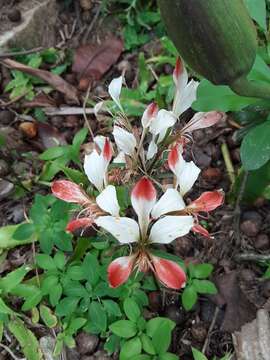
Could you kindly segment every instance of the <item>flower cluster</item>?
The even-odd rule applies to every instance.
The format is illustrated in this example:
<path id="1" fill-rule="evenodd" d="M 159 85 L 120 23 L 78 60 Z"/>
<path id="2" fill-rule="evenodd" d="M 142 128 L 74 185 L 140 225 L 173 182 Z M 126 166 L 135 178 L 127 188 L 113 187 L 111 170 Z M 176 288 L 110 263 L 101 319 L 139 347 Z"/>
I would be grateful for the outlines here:
<path id="1" fill-rule="evenodd" d="M 78 185 L 68 180 L 56 180 L 52 185 L 52 192 L 59 199 L 81 205 L 82 209 L 77 219 L 70 221 L 66 230 L 71 231 L 95 225 L 108 232 L 121 244 L 132 244 L 133 252 L 128 256 L 123 256 L 112 261 L 108 268 L 108 278 L 111 286 L 116 287 L 124 283 L 134 270 L 145 272 L 152 270 L 158 280 L 167 287 L 179 289 L 185 285 L 186 275 L 182 268 L 175 262 L 155 256 L 151 250 L 152 244 L 167 244 L 191 231 L 199 233 L 204 236 L 210 237 L 209 233 L 198 221 L 201 212 L 210 212 L 222 204 L 224 197 L 222 190 L 204 192 L 197 199 L 186 205 L 183 198 L 191 189 L 199 175 L 200 170 L 193 161 L 186 162 L 182 155 L 186 144 L 192 140 L 191 133 L 195 130 L 212 126 L 220 120 L 223 114 L 215 111 L 204 113 L 196 113 L 188 123 L 180 130 L 175 131 L 174 126 L 178 120 L 180 115 L 187 110 L 195 99 L 198 82 L 192 80 L 188 82 L 188 73 L 179 58 L 173 73 L 173 79 L 175 86 L 175 93 L 172 110 L 160 109 L 154 102 L 147 106 L 141 118 L 141 131 L 135 132 L 127 118 L 120 100 L 120 96 L 123 83 L 123 77 L 116 78 L 109 84 L 109 93 L 118 110 L 114 120 L 112 135 L 114 142 L 110 141 L 108 137 L 98 136 L 94 139 L 94 150 L 84 158 L 84 170 L 90 182 L 99 193 L 96 197 L 91 197 Z M 120 216 L 120 210 L 115 186 L 109 183 L 109 165 L 114 156 L 114 163 L 124 163 L 126 168 L 135 176 L 139 176 L 131 191 L 131 202 L 137 221 L 132 217 Z M 164 151 L 168 152 L 168 166 L 174 177 L 174 184 L 165 191 L 159 198 L 153 183 L 149 178 L 158 159 L 162 157 Z"/>

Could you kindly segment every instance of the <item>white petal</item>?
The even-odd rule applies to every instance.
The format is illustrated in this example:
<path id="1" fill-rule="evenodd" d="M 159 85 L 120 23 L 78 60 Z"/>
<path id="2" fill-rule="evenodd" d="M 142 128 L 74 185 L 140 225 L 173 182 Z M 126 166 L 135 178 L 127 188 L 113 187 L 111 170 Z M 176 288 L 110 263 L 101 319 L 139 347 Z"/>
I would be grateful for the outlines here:
<path id="1" fill-rule="evenodd" d="M 115 102 L 122 112 L 122 107 L 120 103 L 120 95 L 122 87 L 123 79 L 123 78 L 121 75 L 120 77 L 113 79 L 109 85 L 108 90 L 109 93 L 114 102 Z"/>
<path id="2" fill-rule="evenodd" d="M 155 120 L 151 122 L 150 127 L 150 132 L 155 135 L 159 134 L 162 131 L 166 130 L 174 125 L 177 119 L 173 114 L 173 113 L 164 109 L 160 109 L 162 110 L 159 110 L 157 116 Z"/>
<path id="3" fill-rule="evenodd" d="M 94 113 L 97 118 L 97 114 L 103 109 L 104 111 L 106 108 L 106 106 L 105 106 L 103 101 L 99 101 L 101 102 L 96 103 L 94 107 Z"/>
<path id="4" fill-rule="evenodd" d="M 139 227 L 136 221 L 132 219 L 125 217 L 102 216 L 100 216 L 95 222 L 96 224 L 104 229 L 113 235 L 119 242 L 124 244 L 129 243 L 138 242 L 140 234 L 139 231 Z"/>
<path id="5" fill-rule="evenodd" d="M 148 147 L 147 153 L 146 157 L 148 161 L 149 160 L 152 159 L 157 152 L 158 150 L 158 148 L 154 140 L 152 139 Z"/>
<path id="6" fill-rule="evenodd" d="M 174 114 L 177 118 L 189 108 L 195 100 L 196 96 L 197 88 L 199 84 L 200 83 L 193 80 L 191 80 L 185 88 L 181 91 L 176 91 L 173 106 L 173 112 Z"/>
<path id="7" fill-rule="evenodd" d="M 97 145 L 100 150 L 101 152 L 104 147 L 106 139 L 106 137 L 101 135 L 99 135 L 95 137 L 94 140 L 95 144 Z"/>
<path id="8" fill-rule="evenodd" d="M 195 130 L 200 129 L 206 128 L 212 126 L 221 120 L 224 115 L 222 112 L 214 111 L 203 113 L 205 112 L 199 112 L 194 115 L 190 121 L 186 124 L 182 130 L 182 133 L 190 133 Z"/>
<path id="9" fill-rule="evenodd" d="M 107 167 L 107 165 L 102 156 L 98 154 L 96 150 L 93 150 L 91 154 L 85 156 L 84 163 L 84 170 L 90 182 L 100 191 L 102 191 L 104 186 L 104 178 L 106 173 Z"/>
<path id="10" fill-rule="evenodd" d="M 136 142 L 134 135 L 123 129 L 117 126 L 114 126 L 113 133 L 114 138 L 118 148 L 126 154 L 130 156 L 133 156 L 135 152 Z"/>
<path id="11" fill-rule="evenodd" d="M 111 185 L 109 185 L 96 197 L 96 202 L 101 209 L 109 213 L 114 216 L 119 216 L 120 207 L 119 206 L 115 187 Z"/>
<path id="12" fill-rule="evenodd" d="M 186 235 L 190 231 L 193 225 L 193 216 L 165 216 L 154 223 L 151 229 L 149 238 L 150 242 L 157 243 L 167 244 L 171 242 L 177 238 Z"/>
<path id="13" fill-rule="evenodd" d="M 120 151 L 116 157 L 114 158 L 113 163 L 119 163 L 117 164 L 121 163 L 125 163 L 124 164 L 126 163 L 125 154 L 123 151 Z"/>
<path id="14" fill-rule="evenodd" d="M 177 190 L 173 189 L 167 189 L 166 191 L 158 201 L 153 208 L 152 212 L 151 213 L 152 217 L 156 219 L 160 217 L 160 216 L 173 211 L 177 211 L 181 210 L 185 208 L 185 204 L 181 196 Z"/>
<path id="15" fill-rule="evenodd" d="M 184 160 L 182 160 L 181 170 L 180 174 L 177 174 L 177 181 L 180 187 L 180 192 L 183 197 L 189 190 L 190 190 L 197 179 L 201 170 L 195 165 L 193 161 L 189 162 L 187 162 Z"/>
<path id="16" fill-rule="evenodd" d="M 174 71 L 173 72 L 173 78 L 176 88 L 176 90 L 180 92 L 181 93 L 186 86 L 188 82 L 188 74 L 183 62 L 180 58 L 177 58 L 177 59 Z"/>

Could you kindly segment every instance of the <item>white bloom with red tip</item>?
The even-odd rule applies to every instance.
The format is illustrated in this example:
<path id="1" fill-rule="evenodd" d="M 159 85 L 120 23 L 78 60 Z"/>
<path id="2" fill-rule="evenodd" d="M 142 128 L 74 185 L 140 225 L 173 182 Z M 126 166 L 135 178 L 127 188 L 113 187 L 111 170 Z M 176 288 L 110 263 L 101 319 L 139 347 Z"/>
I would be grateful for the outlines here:
<path id="1" fill-rule="evenodd" d="M 102 137 L 97 137 L 96 145 L 99 147 L 99 152 L 95 149 L 89 154 L 85 156 L 84 163 L 84 170 L 90 182 L 101 192 L 104 188 L 106 183 L 106 176 L 108 167 L 110 162 L 112 158 L 112 148 L 110 142 L 108 138 L 104 138 L 104 143 Z M 103 144 L 102 149 L 98 146 Z"/>
<path id="2" fill-rule="evenodd" d="M 212 126 L 219 122 L 223 117 L 224 113 L 216 111 L 205 112 L 199 112 L 194 115 L 189 122 L 185 125 L 181 131 L 182 134 L 189 133 L 190 133 L 196 130 L 201 129 L 207 128 Z"/>
<path id="3" fill-rule="evenodd" d="M 168 111 L 164 109 L 162 109 L 158 111 L 155 121 L 151 122 L 150 127 L 150 131 L 153 135 L 157 135 L 162 134 L 160 133 L 166 134 L 166 131 L 176 123 L 177 119 L 172 112 Z"/>
<path id="4" fill-rule="evenodd" d="M 180 186 L 180 194 L 183 196 L 190 190 L 197 179 L 201 170 L 195 165 L 193 161 L 187 162 L 183 159 L 181 152 L 182 152 L 182 146 L 177 144 L 170 150 L 168 158 L 168 164 L 170 169 L 176 177 L 177 181 L 177 187 Z"/>
<path id="5" fill-rule="evenodd" d="M 196 98 L 197 89 L 199 82 L 192 80 L 188 83 L 188 75 L 186 70 L 182 61 L 178 57 L 176 64 L 173 74 L 173 78 L 175 85 L 176 89 L 175 94 L 173 105 L 173 113 L 177 118 L 192 105 Z"/>
<path id="6" fill-rule="evenodd" d="M 175 190 L 163 196 L 157 201 L 156 196 L 156 191 L 151 181 L 144 177 L 134 186 L 131 196 L 132 205 L 138 217 L 139 226 L 135 220 L 123 217 L 115 217 L 103 216 L 96 220 L 97 224 L 113 234 L 120 243 L 128 243 L 137 242 L 140 240 L 147 241 L 151 243 L 170 243 L 176 238 L 187 234 L 193 225 L 193 221 L 191 216 L 162 216 L 167 213 L 183 209 L 183 202 L 178 197 Z M 153 211 L 155 218 L 159 218 L 150 229 L 149 235 L 148 233 L 150 222 L 150 216 Z M 159 235 L 159 231 L 163 233 L 163 238 Z"/>
<path id="7" fill-rule="evenodd" d="M 157 104 L 153 102 L 149 105 L 148 105 L 143 114 L 141 121 L 143 128 L 148 128 L 153 121 L 155 121 L 155 119 L 158 113 L 158 108 Z"/>
<path id="8" fill-rule="evenodd" d="M 193 220 L 192 216 L 163 216 L 167 213 L 183 209 L 183 201 L 174 189 L 169 189 L 157 202 L 156 195 L 156 191 L 151 181 L 144 177 L 134 186 L 131 195 L 131 199 L 132 205 L 138 217 L 138 223 L 134 220 L 126 217 L 102 216 L 96 220 L 96 224 L 112 234 L 121 244 L 136 243 L 148 245 L 152 243 L 167 244 L 189 232 L 193 225 Z M 136 266 L 140 269 L 144 269 L 144 264 L 148 255 L 149 262 L 148 267 L 153 263 L 157 277 L 159 273 L 164 275 L 164 271 L 158 267 L 158 260 L 154 260 L 154 256 L 144 253 L 139 260 L 136 256 L 120 258 L 120 260 L 116 259 L 109 267 L 109 278 L 116 279 L 111 281 L 111 286 L 118 286 L 127 278 L 135 265 L 134 260 L 136 258 Z M 152 226 L 150 226 L 151 220 L 151 215 L 157 219 Z M 122 273 L 119 280 L 116 274 Z M 162 283 L 167 284 L 163 278 Z M 125 270 L 127 275 L 122 275 Z M 181 267 L 179 272 L 183 273 Z"/>
<path id="9" fill-rule="evenodd" d="M 120 102 L 120 97 L 122 86 L 123 80 L 123 76 L 120 76 L 120 77 L 113 79 L 109 85 L 108 90 L 109 94 L 120 110 L 123 111 L 123 109 Z"/>

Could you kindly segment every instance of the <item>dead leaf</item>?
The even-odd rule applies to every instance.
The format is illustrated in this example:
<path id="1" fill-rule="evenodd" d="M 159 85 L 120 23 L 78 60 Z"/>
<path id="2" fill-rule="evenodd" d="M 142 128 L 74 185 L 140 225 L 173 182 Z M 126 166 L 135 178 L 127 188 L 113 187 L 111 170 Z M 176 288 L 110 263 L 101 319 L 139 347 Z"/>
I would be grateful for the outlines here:
<path id="1" fill-rule="evenodd" d="M 61 133 L 54 127 L 48 124 L 44 123 L 38 123 L 38 135 L 41 141 L 44 148 L 47 149 L 51 147 L 59 146 L 67 144 L 65 139 Z"/>
<path id="2" fill-rule="evenodd" d="M 36 69 L 20 63 L 16 61 L 9 59 L 5 59 L 1 61 L 6 65 L 12 68 L 26 73 L 30 75 L 38 77 L 46 82 L 53 87 L 53 88 L 66 95 L 67 98 L 73 101 L 79 105 L 78 93 L 76 88 L 67 82 L 62 78 L 58 75 L 52 73 L 46 70 Z"/>
<path id="3" fill-rule="evenodd" d="M 242 291 L 239 285 L 239 280 L 237 271 L 231 271 L 230 273 L 219 276 L 215 278 L 215 283 L 219 291 L 217 295 L 211 296 L 211 300 L 215 302 L 217 306 L 222 306 L 226 304 L 225 314 L 224 319 L 222 326 L 222 330 L 226 331 L 231 332 L 238 330 L 245 324 L 253 320 L 256 316 L 256 309 L 254 305 L 250 303 Z"/>
<path id="4" fill-rule="evenodd" d="M 72 71 L 78 74 L 79 79 L 99 80 L 109 69 L 118 59 L 120 55 L 123 50 L 123 40 L 113 37 L 111 37 L 103 42 L 101 45 L 93 44 L 89 44 L 81 46 L 75 51 L 74 62 L 72 67 Z"/>
<path id="5" fill-rule="evenodd" d="M 55 100 L 46 94 L 42 93 L 41 93 L 36 96 L 35 97 L 33 100 L 24 102 L 22 105 L 23 107 L 27 108 L 46 107 L 56 107 L 57 105 Z"/>
<path id="6" fill-rule="evenodd" d="M 31 139 L 35 137 L 37 133 L 37 127 L 36 123 L 32 122 L 22 122 L 19 126 L 19 128 L 22 132 L 27 138 Z"/>

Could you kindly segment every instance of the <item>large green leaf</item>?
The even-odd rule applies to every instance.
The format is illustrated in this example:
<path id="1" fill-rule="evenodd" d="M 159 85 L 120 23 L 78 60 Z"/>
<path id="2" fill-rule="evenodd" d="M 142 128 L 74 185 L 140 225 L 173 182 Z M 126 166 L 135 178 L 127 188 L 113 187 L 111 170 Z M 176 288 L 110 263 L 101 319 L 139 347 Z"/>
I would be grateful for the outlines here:
<path id="1" fill-rule="evenodd" d="M 266 5 L 265 0 L 244 0 L 245 3 L 250 15 L 251 16 L 253 20 L 255 20 L 262 29 L 266 31 L 267 30 L 266 19 Z"/>
<path id="2" fill-rule="evenodd" d="M 243 167 L 247 170 L 256 170 L 263 166 L 270 158 L 270 122 L 269 120 L 251 129 L 248 133 L 244 138 L 242 142 L 240 151 L 242 163 L 243 163 Z"/>
<path id="3" fill-rule="evenodd" d="M 22 245 L 31 243 L 37 240 L 37 238 L 36 234 L 31 235 L 29 238 L 22 240 L 19 241 L 14 239 L 13 235 L 14 233 L 18 228 L 22 224 L 17 224 L 19 225 L 11 225 L 5 226 L 0 228 L 0 252 L 5 249 L 13 248 L 19 245 Z"/>
<path id="4" fill-rule="evenodd" d="M 30 360 L 40 360 L 42 359 L 42 355 L 41 350 L 40 350 L 38 341 L 33 333 L 28 329 L 26 327 L 23 322 L 19 319 L 18 318 L 14 320 L 13 320 L 8 323 L 8 327 L 11 333 L 13 334 L 20 344 L 22 351 L 27 359 Z"/>

